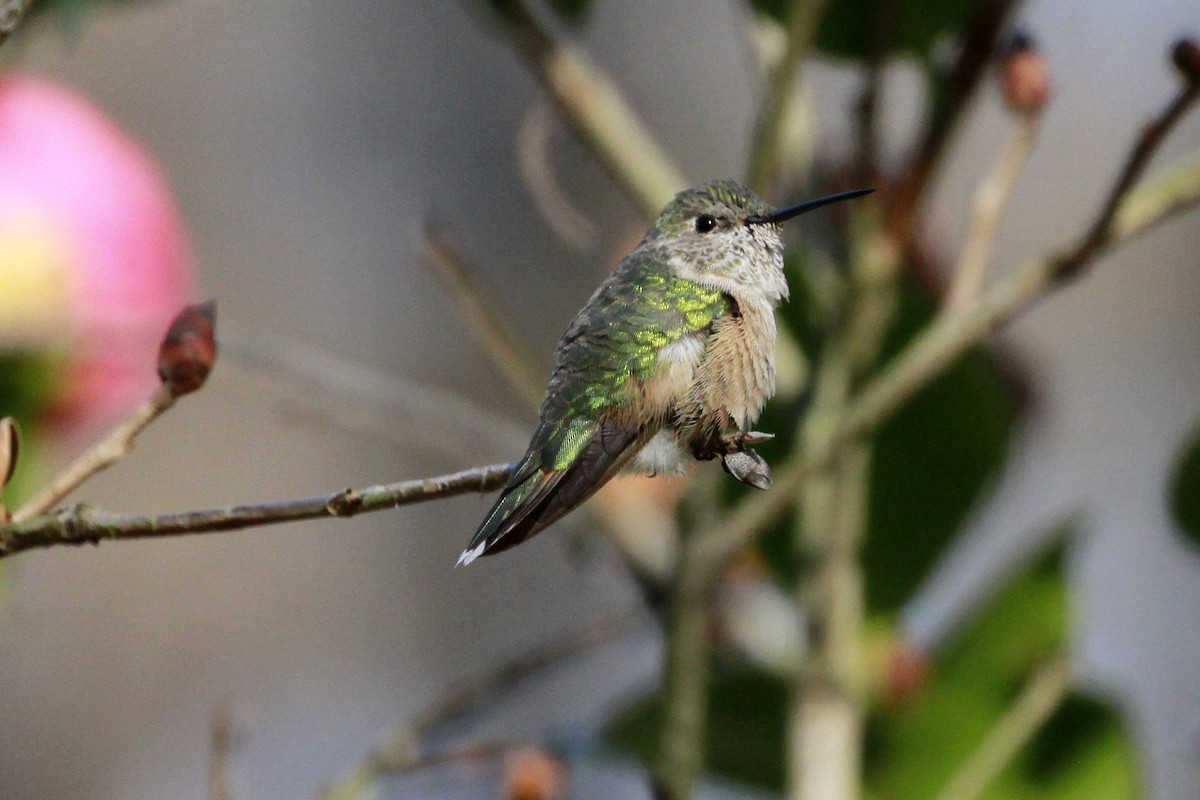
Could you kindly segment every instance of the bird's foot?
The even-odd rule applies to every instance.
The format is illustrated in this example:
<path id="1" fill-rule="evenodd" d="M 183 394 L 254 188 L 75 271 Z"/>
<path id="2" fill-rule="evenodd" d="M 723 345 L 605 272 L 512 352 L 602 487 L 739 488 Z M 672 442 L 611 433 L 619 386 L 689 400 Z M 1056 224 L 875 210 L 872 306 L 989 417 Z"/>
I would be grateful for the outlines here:
<path id="1" fill-rule="evenodd" d="M 722 455 L 722 465 L 726 472 L 739 481 L 759 489 L 768 489 L 771 484 L 770 468 L 766 461 L 752 449 L 745 448 Z"/>

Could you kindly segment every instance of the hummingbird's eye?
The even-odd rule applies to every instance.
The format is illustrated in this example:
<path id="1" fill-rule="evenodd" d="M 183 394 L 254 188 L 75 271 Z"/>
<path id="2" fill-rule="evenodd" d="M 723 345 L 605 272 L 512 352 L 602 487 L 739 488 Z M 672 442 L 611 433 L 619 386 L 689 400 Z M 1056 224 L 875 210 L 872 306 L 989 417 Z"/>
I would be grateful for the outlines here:
<path id="1" fill-rule="evenodd" d="M 715 217 L 704 213 L 696 218 L 695 227 L 696 231 L 700 233 L 706 233 L 712 231 L 717 227 L 718 223 Z"/>

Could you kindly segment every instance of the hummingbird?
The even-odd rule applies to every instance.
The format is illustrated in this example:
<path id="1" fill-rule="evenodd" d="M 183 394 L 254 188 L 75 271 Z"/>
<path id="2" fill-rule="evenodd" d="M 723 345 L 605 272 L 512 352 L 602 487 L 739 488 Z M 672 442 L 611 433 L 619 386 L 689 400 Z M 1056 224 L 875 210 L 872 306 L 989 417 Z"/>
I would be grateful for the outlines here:
<path id="1" fill-rule="evenodd" d="M 809 211 L 871 192 L 867 188 L 823 197 L 775 210 L 749 189 L 733 181 L 720 180 L 676 194 L 634 251 L 625 257 L 576 315 L 558 344 L 554 368 L 529 448 L 457 563 L 462 566 L 525 541 L 580 505 L 619 472 L 682 474 L 692 462 L 719 458 L 734 477 L 758 488 L 769 487 L 769 470 L 749 446 L 773 438 L 750 430 L 775 388 L 776 307 L 787 296 L 780 223 Z"/>

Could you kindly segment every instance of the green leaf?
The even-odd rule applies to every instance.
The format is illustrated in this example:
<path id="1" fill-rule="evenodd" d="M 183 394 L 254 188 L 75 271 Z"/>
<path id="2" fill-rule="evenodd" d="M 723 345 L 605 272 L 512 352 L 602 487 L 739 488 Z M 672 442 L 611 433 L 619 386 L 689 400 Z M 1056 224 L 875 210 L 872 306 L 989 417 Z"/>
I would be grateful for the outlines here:
<path id="1" fill-rule="evenodd" d="M 1190 437 L 1183 449 L 1176 468 L 1170 493 L 1171 510 L 1178 525 L 1187 538 L 1195 544 L 1200 545 L 1200 427 Z"/>
<path id="2" fill-rule="evenodd" d="M 814 46 L 823 54 L 854 59 L 864 59 L 868 57 L 874 29 L 881 33 L 880 50 L 884 55 L 908 54 L 927 59 L 936 45 L 943 39 L 951 36 L 963 26 L 972 10 L 980 4 L 980 0 L 830 0 L 818 30 Z M 751 0 L 751 5 L 758 11 L 780 22 L 785 22 L 791 3 L 787 0 Z M 888 14 L 890 19 L 877 18 L 881 14 Z"/>

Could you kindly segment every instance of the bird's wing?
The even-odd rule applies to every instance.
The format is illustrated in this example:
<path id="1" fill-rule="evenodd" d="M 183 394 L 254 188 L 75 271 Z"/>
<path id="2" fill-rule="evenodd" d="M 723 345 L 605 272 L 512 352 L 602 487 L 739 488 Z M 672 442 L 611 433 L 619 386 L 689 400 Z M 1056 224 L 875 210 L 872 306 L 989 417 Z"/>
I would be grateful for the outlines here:
<path id="1" fill-rule="evenodd" d="M 618 472 L 662 426 L 669 408 L 647 411 L 630 408 L 646 383 L 655 377 L 659 349 L 688 336 L 704 335 L 715 318 L 728 312 L 730 301 L 718 291 L 674 277 L 652 260 L 630 258 L 598 289 L 568 329 L 560 343 L 556 365 L 541 411 L 541 420 L 523 459 L 459 560 L 460 565 L 519 544 L 578 506 Z"/>

